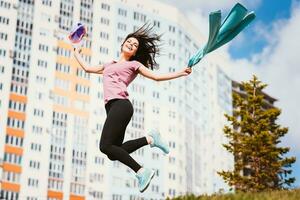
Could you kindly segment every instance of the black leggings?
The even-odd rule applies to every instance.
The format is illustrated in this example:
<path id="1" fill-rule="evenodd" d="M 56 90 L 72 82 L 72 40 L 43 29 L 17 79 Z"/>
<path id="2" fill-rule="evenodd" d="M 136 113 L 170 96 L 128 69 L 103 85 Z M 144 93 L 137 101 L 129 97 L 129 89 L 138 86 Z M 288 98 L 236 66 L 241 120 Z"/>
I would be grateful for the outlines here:
<path id="1" fill-rule="evenodd" d="M 134 140 L 126 141 L 128 142 L 123 143 L 126 128 L 133 114 L 133 109 L 132 105 L 130 101 L 126 99 L 113 99 L 108 102 L 105 106 L 107 117 L 103 127 L 100 143 L 99 148 L 100 146 L 100 151 L 107 155 L 110 160 L 117 160 L 121 162 L 129 167 L 136 172 L 142 167 L 129 155 L 129 154 L 142 147 L 148 144 L 146 137 L 139 138 Z"/>

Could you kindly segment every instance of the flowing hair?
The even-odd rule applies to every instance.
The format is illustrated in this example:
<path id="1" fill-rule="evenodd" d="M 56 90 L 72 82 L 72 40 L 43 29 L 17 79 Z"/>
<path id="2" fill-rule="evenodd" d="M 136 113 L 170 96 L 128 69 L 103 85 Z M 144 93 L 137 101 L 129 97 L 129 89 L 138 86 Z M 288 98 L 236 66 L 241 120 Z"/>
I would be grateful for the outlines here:
<path id="1" fill-rule="evenodd" d="M 150 27 L 151 26 L 147 23 L 134 32 L 127 35 L 121 46 L 122 47 L 127 39 L 131 37 L 137 39 L 139 43 L 138 48 L 135 55 L 130 58 L 130 61 L 134 60 L 138 61 L 148 68 L 152 70 L 158 66 L 157 62 L 156 64 L 155 56 L 160 54 L 159 53 L 159 47 L 158 42 L 162 41 L 161 40 L 161 35 L 159 35 L 152 33 L 154 25 Z"/>

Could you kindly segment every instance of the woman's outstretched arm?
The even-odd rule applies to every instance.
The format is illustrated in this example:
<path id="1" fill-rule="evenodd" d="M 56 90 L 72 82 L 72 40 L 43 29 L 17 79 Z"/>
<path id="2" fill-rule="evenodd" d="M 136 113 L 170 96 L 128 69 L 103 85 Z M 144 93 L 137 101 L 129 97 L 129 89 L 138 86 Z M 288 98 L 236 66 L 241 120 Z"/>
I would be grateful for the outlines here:
<path id="1" fill-rule="evenodd" d="M 90 73 L 103 74 L 104 67 L 102 66 L 104 65 L 93 66 L 95 67 L 89 67 L 82 59 L 80 55 L 81 50 L 77 48 L 74 48 L 74 56 L 79 64 L 84 70 L 85 72 Z"/>
<path id="2" fill-rule="evenodd" d="M 158 75 L 153 73 L 153 72 L 143 65 L 138 68 L 138 72 L 142 75 L 150 79 L 157 81 L 164 81 L 173 79 L 178 78 L 180 77 L 189 75 L 192 71 L 192 69 L 188 67 L 182 69 L 181 71 L 177 72 L 170 73 Z"/>

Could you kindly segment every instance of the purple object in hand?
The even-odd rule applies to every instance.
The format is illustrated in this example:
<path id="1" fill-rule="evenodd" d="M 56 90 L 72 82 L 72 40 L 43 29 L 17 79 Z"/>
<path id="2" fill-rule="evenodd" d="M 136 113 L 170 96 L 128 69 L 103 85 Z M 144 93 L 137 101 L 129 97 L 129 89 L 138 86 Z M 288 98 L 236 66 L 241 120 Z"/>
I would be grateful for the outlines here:
<path id="1" fill-rule="evenodd" d="M 68 37 L 71 42 L 74 43 L 79 43 L 82 39 L 83 37 L 86 33 L 87 32 L 85 26 L 83 24 L 79 23 L 78 23 L 76 27 L 72 30 Z"/>

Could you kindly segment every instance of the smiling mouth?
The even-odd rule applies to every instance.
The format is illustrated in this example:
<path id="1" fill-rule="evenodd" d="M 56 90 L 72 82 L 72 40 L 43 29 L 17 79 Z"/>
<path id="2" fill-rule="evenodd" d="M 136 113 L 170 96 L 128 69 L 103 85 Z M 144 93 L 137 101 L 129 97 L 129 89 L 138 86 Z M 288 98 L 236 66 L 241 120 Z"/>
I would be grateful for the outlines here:
<path id="1" fill-rule="evenodd" d="M 126 46 L 131 52 L 132 48 L 133 47 Z"/>

